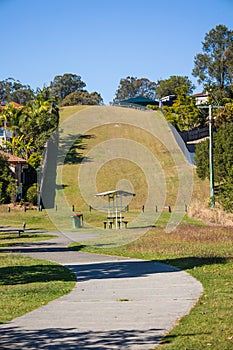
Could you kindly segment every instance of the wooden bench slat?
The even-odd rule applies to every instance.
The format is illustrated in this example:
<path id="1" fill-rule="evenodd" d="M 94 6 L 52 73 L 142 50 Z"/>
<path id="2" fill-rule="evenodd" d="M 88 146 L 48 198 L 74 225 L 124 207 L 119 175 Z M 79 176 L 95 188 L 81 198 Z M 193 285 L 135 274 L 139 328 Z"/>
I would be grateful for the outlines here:
<path id="1" fill-rule="evenodd" d="M 23 228 L 0 228 L 0 234 L 1 232 L 4 233 L 14 233 L 18 232 L 19 238 L 22 232 L 23 233 L 24 233 L 26 228 L 26 223 L 24 223 L 22 227 Z"/>

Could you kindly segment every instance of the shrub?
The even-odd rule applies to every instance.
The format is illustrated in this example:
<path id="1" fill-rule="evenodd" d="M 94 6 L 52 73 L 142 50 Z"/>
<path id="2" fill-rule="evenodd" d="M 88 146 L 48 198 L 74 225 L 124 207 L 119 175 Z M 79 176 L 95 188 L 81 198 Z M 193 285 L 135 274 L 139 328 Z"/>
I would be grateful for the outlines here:
<path id="1" fill-rule="evenodd" d="M 34 205 L 38 204 L 37 203 L 37 185 L 35 182 L 33 185 L 28 188 L 26 196 L 27 200 Z"/>

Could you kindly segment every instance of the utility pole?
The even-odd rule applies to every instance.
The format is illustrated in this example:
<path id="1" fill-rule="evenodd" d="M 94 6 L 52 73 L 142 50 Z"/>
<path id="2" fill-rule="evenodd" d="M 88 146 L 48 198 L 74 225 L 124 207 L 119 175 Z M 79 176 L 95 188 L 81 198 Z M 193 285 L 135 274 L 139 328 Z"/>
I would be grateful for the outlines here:
<path id="1" fill-rule="evenodd" d="M 214 191 L 214 171 L 213 152 L 213 123 L 212 110 L 212 106 L 210 105 L 208 106 L 209 110 L 209 162 L 210 180 L 210 207 L 213 208 L 214 208 L 215 204 Z"/>
<path id="2" fill-rule="evenodd" d="M 214 191 L 214 169 L 213 150 L 213 123 L 212 108 L 225 108 L 222 106 L 214 106 L 210 105 L 208 106 L 198 106 L 198 108 L 208 108 L 209 112 L 209 165 L 210 179 L 209 177 L 210 183 L 210 207 L 213 208 L 214 208 L 215 204 Z"/>

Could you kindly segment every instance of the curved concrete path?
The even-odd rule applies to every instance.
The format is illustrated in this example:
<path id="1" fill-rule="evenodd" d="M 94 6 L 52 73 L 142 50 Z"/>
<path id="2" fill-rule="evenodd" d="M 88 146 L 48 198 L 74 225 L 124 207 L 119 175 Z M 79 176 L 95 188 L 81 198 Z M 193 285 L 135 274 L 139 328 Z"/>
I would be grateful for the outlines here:
<path id="1" fill-rule="evenodd" d="M 77 240 L 87 239 L 87 234 L 71 233 L 66 236 L 59 234 L 59 238 L 48 241 L 39 242 L 14 248 L 10 251 L 34 257 L 57 262 L 69 268 L 76 274 L 77 283 L 72 292 L 50 303 L 0 326 L 0 349 L 36 349 L 58 349 L 62 350 L 69 349 L 81 350 L 92 349 L 119 349 L 146 350 L 153 349 L 159 342 L 164 334 L 171 329 L 179 318 L 188 313 L 202 292 L 202 285 L 188 274 L 184 272 L 167 265 L 154 262 L 100 255 L 81 252 L 72 252 L 65 249 L 70 240 Z"/>

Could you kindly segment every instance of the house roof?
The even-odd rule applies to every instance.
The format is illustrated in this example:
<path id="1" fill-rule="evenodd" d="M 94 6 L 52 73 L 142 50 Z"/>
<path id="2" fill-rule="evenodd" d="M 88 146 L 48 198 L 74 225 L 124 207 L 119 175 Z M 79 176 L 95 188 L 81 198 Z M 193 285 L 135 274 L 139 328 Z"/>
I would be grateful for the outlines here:
<path id="1" fill-rule="evenodd" d="M 6 157 L 8 162 L 11 163 L 25 163 L 25 164 L 27 163 L 25 159 L 18 157 L 9 153 L 3 152 L 5 151 L 0 151 L 0 154 L 5 157 Z"/>
<path id="2" fill-rule="evenodd" d="M 20 104 L 13 101 L 9 102 L 6 102 L 0 101 L 0 107 L 3 108 L 7 105 L 5 104 L 12 104 L 15 108 L 19 108 L 24 106 Z"/>
<path id="3" fill-rule="evenodd" d="M 194 97 L 206 97 L 209 95 L 207 93 L 203 92 L 199 93 L 198 93 L 191 95 Z"/>

